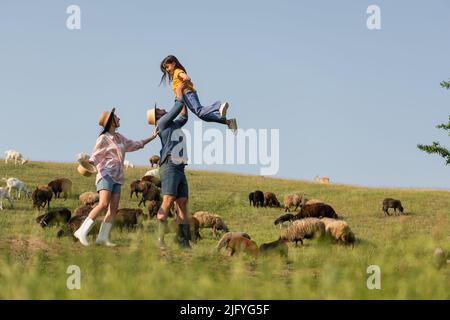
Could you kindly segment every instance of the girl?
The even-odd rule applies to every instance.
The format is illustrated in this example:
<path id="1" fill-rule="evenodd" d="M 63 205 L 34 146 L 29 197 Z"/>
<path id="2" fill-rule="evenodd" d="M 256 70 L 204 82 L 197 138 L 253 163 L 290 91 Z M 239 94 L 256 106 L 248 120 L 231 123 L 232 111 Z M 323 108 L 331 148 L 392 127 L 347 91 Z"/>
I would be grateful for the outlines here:
<path id="1" fill-rule="evenodd" d="M 140 141 L 136 141 L 128 140 L 115 130 L 120 127 L 120 118 L 115 113 L 115 108 L 110 112 L 103 112 L 98 123 L 104 128 L 98 138 L 92 154 L 89 160 L 81 160 L 81 162 L 86 161 L 97 167 L 96 187 L 99 194 L 99 204 L 93 208 L 78 230 L 73 234 L 84 246 L 88 246 L 87 236 L 94 224 L 97 216 L 107 210 L 107 214 L 103 220 L 96 242 L 97 244 L 109 246 L 115 246 L 115 244 L 110 242 L 108 237 L 112 226 L 113 221 L 118 209 L 120 199 L 121 187 L 124 182 L 124 160 L 126 152 L 132 152 L 142 148 L 156 137 L 158 132 L 156 127 L 153 131 L 151 137 Z"/>
<path id="2" fill-rule="evenodd" d="M 215 102 L 212 106 L 202 106 L 200 102 L 196 91 L 192 82 L 185 69 L 174 55 L 168 55 L 161 63 L 160 68 L 163 73 L 160 84 L 164 82 L 167 78 L 169 83 L 172 82 L 172 89 L 176 95 L 176 89 L 179 84 L 184 82 L 186 84 L 186 88 L 183 92 L 183 100 L 189 109 L 201 119 L 208 122 L 215 122 L 228 125 L 227 126 L 235 135 L 237 131 L 237 124 L 236 119 L 227 120 L 226 117 L 227 110 L 229 106 L 228 102 L 220 103 L 220 101 Z"/>

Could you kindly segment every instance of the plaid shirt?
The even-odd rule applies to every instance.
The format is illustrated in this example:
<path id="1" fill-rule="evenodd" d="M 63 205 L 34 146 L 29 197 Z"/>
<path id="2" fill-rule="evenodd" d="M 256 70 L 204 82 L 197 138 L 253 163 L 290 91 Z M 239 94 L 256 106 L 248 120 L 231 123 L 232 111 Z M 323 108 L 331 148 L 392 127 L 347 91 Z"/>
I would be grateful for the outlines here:
<path id="1" fill-rule="evenodd" d="M 143 140 L 139 141 L 133 141 L 126 138 L 122 135 L 118 133 L 111 134 L 107 132 L 107 133 L 100 135 L 97 140 L 91 156 L 89 160 L 93 162 L 97 169 L 96 184 L 99 182 L 102 177 L 109 175 L 116 183 L 123 184 L 124 182 L 124 167 L 125 153 L 135 151 L 144 147 L 144 143 Z"/>

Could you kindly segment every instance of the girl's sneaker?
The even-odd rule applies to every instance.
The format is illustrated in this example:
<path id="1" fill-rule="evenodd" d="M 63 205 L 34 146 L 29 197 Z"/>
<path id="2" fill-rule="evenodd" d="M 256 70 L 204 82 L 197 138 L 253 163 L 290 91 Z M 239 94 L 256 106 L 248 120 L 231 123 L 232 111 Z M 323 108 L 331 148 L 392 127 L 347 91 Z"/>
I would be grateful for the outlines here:
<path id="1" fill-rule="evenodd" d="M 219 109 L 220 116 L 223 118 L 225 118 L 227 113 L 227 110 L 229 106 L 229 103 L 227 102 L 223 102 L 225 103 L 222 103 Z"/>
<path id="2" fill-rule="evenodd" d="M 237 124 L 236 119 L 231 119 L 228 121 L 230 121 L 228 125 L 228 127 L 232 132 L 235 136 L 237 133 Z"/>

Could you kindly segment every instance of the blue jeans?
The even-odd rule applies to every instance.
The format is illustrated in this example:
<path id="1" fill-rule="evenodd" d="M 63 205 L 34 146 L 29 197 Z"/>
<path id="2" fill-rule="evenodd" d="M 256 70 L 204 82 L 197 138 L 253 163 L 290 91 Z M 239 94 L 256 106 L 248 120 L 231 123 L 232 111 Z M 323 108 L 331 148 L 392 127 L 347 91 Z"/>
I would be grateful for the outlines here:
<path id="1" fill-rule="evenodd" d="M 209 106 L 202 106 L 199 100 L 197 93 L 193 91 L 189 90 L 183 94 L 183 100 L 187 107 L 195 114 L 201 119 L 207 122 L 215 122 L 223 124 L 226 124 L 226 119 L 221 117 L 219 110 L 221 103 L 220 101 L 216 101 L 213 105 Z"/>

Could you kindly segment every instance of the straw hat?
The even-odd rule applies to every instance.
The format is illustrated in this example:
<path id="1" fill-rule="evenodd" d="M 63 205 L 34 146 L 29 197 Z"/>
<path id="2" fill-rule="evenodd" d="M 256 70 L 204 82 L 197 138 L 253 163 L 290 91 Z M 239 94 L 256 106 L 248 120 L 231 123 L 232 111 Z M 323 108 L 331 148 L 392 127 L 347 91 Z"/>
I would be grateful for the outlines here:
<path id="1" fill-rule="evenodd" d="M 86 177 L 88 177 L 95 173 L 97 173 L 97 168 L 88 162 L 80 162 L 80 164 L 77 169 L 78 172 L 82 175 Z"/>
<path id="2" fill-rule="evenodd" d="M 147 112 L 147 118 L 148 124 L 153 125 L 155 125 L 156 121 L 156 102 L 154 108 L 149 109 Z"/>
<path id="3" fill-rule="evenodd" d="M 105 128 L 107 124 L 110 119 L 110 118 L 115 112 L 115 108 L 114 108 L 109 112 L 102 112 L 102 113 L 99 120 L 99 125 Z"/>

